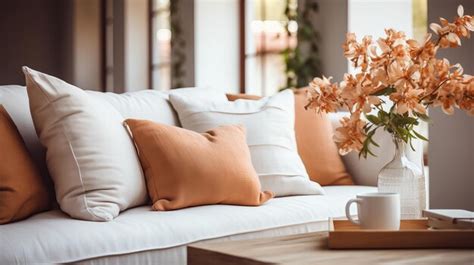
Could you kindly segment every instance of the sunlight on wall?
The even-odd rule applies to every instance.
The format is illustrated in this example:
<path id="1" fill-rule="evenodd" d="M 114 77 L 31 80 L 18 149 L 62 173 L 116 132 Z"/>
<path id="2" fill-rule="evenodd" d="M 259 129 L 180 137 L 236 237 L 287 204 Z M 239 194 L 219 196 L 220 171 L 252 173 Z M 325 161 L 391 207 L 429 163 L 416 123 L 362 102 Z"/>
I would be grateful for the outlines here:
<path id="1" fill-rule="evenodd" d="M 413 31 L 413 36 L 416 40 L 420 41 L 424 40 L 424 38 L 427 32 L 427 0 L 412 0 L 412 9 Z"/>
<path id="2" fill-rule="evenodd" d="M 355 32 L 359 39 L 366 35 L 371 35 L 375 39 L 384 35 L 384 29 L 389 28 L 394 28 L 405 32 L 408 37 L 413 37 L 412 2 L 411 0 L 387 0 L 383 1 L 375 0 L 349 0 L 349 15 L 348 28 L 350 32 Z"/>
<path id="3" fill-rule="evenodd" d="M 227 92 L 238 93 L 239 89 L 239 60 L 238 9 L 238 0 L 221 1 L 211 0 L 201 0 L 195 2 L 195 62 L 196 66 L 195 71 L 195 86 L 210 88 Z"/>

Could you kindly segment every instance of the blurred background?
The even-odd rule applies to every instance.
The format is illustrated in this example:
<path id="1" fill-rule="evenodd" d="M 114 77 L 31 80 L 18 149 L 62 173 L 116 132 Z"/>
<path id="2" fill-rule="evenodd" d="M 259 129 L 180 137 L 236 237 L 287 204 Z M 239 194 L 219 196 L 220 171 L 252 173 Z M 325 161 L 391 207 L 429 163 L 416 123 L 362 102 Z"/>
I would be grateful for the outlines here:
<path id="1" fill-rule="evenodd" d="M 343 55 L 341 46 L 347 32 L 355 32 L 359 39 L 366 35 L 372 35 L 374 39 L 383 35 L 385 27 L 404 31 L 409 38 L 423 39 L 430 22 L 438 22 L 439 16 L 453 20 L 459 3 L 464 5 L 465 14 L 474 14 L 474 1 L 470 0 L 89 0 L 3 0 L 0 6 L 0 85 L 25 83 L 20 66 L 27 65 L 32 68 L 58 77 L 81 88 L 99 91 L 119 93 L 144 89 L 167 90 L 180 87 L 205 87 L 232 93 L 244 93 L 267 96 L 285 88 L 306 86 L 314 76 L 333 76 L 335 81 L 340 81 L 344 73 L 352 70 Z M 431 202 L 437 207 L 459 206 L 474 210 L 474 139 L 474 119 L 459 111 L 449 118 L 438 110 L 431 110 L 433 122 L 429 129 L 430 146 L 425 148 L 425 163 L 430 165 Z M 462 63 L 466 73 L 474 74 L 474 39 L 464 41 L 462 47 L 443 51 L 438 54 L 449 58 L 451 63 Z M 457 195 L 445 197 L 446 192 Z"/>
<path id="2" fill-rule="evenodd" d="M 166 90 L 186 86 L 196 86 L 262 95 L 270 95 L 283 88 L 306 86 L 312 77 L 324 74 L 339 80 L 348 69 L 348 65 L 342 54 L 341 46 L 346 32 L 351 31 L 361 37 L 368 34 L 375 38 L 382 35 L 384 28 L 393 27 L 406 32 L 409 37 L 422 38 L 426 32 L 428 4 L 425 0 L 196 0 L 14 0 L 2 2 L 0 22 L 3 39 L 0 55 L 3 61 L 0 77 L 0 84 L 23 84 L 20 65 L 27 65 L 57 76 L 80 87 L 102 91 L 126 91 L 144 89 Z"/>

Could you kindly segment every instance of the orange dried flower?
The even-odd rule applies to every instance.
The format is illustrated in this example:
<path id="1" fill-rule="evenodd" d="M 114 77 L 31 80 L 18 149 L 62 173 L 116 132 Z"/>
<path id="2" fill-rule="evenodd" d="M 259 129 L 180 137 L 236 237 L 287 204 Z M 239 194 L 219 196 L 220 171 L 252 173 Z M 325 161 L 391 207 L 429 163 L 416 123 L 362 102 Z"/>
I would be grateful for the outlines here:
<path id="1" fill-rule="evenodd" d="M 458 102 L 459 108 L 465 111 L 469 114 L 474 116 L 474 76 L 466 75 L 465 75 L 462 82 L 463 86 L 463 96 L 458 99 Z"/>
<path id="2" fill-rule="evenodd" d="M 332 77 L 327 78 L 323 76 L 323 78 L 314 78 L 312 82 L 309 85 L 308 94 L 309 102 L 305 108 L 313 109 L 317 112 L 335 112 L 341 106 L 340 102 L 340 96 L 341 92 L 338 87 L 338 84 L 336 83 L 331 84 L 330 79 L 331 81 Z"/>
<path id="3" fill-rule="evenodd" d="M 403 114 L 407 113 L 412 114 L 412 111 L 415 111 L 419 113 L 426 114 L 426 110 L 425 106 L 420 103 L 420 100 L 424 92 L 422 89 L 407 89 L 407 90 L 395 92 L 390 95 L 390 99 L 396 104 L 396 113 Z"/>
<path id="4" fill-rule="evenodd" d="M 341 126 L 336 129 L 335 133 L 333 138 L 337 145 L 339 149 L 339 154 L 344 155 L 353 150 L 360 151 L 366 138 L 366 136 L 363 130 L 366 123 L 365 121 L 361 120 L 359 112 L 355 112 L 349 117 L 345 117 L 340 120 Z"/>
<path id="5" fill-rule="evenodd" d="M 340 87 L 342 91 L 341 96 L 347 104 L 349 108 L 354 111 L 368 113 L 372 110 L 372 105 L 379 105 L 381 102 L 379 98 L 370 94 L 374 93 L 377 89 L 374 86 L 370 74 L 366 73 L 360 73 L 355 76 L 348 74 L 344 74 L 344 81 L 341 82 Z"/>
<path id="6" fill-rule="evenodd" d="M 369 62 L 368 57 L 368 49 L 372 42 L 372 36 L 366 36 L 363 38 L 361 43 L 357 43 L 356 37 L 354 33 L 348 33 L 346 36 L 346 40 L 343 46 L 344 52 L 344 56 L 352 62 L 354 67 L 361 67 L 362 71 L 366 71 Z"/>
<path id="7" fill-rule="evenodd" d="M 461 45 L 461 38 L 470 38 L 470 32 L 474 30 L 474 23 L 472 16 L 464 15 L 463 7 L 459 6 L 457 11 L 458 15 L 452 23 L 440 17 L 440 24 L 432 23 L 429 27 L 438 35 L 437 40 L 433 40 L 431 33 L 427 35 L 422 43 L 406 38 L 405 33 L 391 29 L 385 29 L 385 38 L 379 38 L 374 43 L 371 36 L 366 36 L 358 43 L 355 33 L 348 33 L 343 45 L 344 55 L 356 69 L 357 74 L 344 74 L 344 80 L 339 83 L 331 83 L 331 78 L 315 78 L 309 85 L 307 108 L 320 112 L 335 112 L 344 107 L 351 113 L 351 117 L 346 117 L 341 120 L 341 127 L 336 129 L 334 139 L 338 144 L 340 152 L 344 154 L 352 150 L 369 153 L 368 145 L 373 143 L 372 137 L 378 127 L 383 127 L 396 136 L 406 141 L 416 136 L 421 139 L 418 133 L 412 133 L 414 126 L 418 124 L 418 118 L 426 116 L 426 111 L 429 106 L 440 106 L 446 114 L 453 114 L 455 107 L 474 115 L 474 76 L 463 74 L 463 69 L 459 64 L 451 65 L 447 59 L 436 59 L 438 48 L 456 47 Z M 392 101 L 394 107 L 383 108 L 387 97 Z M 371 123 L 366 123 L 360 116 L 363 113 Z M 375 110 L 379 111 L 378 115 L 370 115 Z"/>
<path id="8" fill-rule="evenodd" d="M 440 17 L 440 24 L 432 23 L 430 25 L 430 29 L 440 36 L 439 43 L 440 47 L 444 48 L 461 46 L 461 37 L 470 38 L 470 31 L 474 31 L 474 22 L 471 15 L 464 15 L 464 10 L 462 6 L 459 6 L 457 12 L 458 16 L 453 23 L 449 23 L 446 19 Z"/>

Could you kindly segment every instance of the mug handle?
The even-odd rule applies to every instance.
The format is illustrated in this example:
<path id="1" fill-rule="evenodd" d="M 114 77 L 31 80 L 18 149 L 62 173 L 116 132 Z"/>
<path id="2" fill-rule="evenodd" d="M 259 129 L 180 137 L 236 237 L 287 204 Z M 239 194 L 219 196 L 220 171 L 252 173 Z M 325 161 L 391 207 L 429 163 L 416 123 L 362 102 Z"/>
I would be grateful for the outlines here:
<path id="1" fill-rule="evenodd" d="M 360 199 L 350 199 L 346 204 L 345 210 L 346 214 L 346 216 L 350 222 L 354 223 L 352 224 L 360 225 L 360 222 L 361 221 L 352 219 L 351 215 L 350 214 L 350 207 L 352 203 L 356 203 L 359 204 L 363 201 Z"/>

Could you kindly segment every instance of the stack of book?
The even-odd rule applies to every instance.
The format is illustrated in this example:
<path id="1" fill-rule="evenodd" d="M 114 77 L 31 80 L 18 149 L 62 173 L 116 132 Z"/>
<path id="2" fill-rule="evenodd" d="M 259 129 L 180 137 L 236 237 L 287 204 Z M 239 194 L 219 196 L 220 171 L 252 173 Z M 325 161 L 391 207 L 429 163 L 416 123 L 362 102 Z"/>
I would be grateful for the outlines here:
<path id="1" fill-rule="evenodd" d="M 465 210 L 451 209 L 432 209 L 423 211 L 423 216 L 428 218 L 428 226 L 434 229 L 474 229 L 474 212 L 469 211 Z"/>

